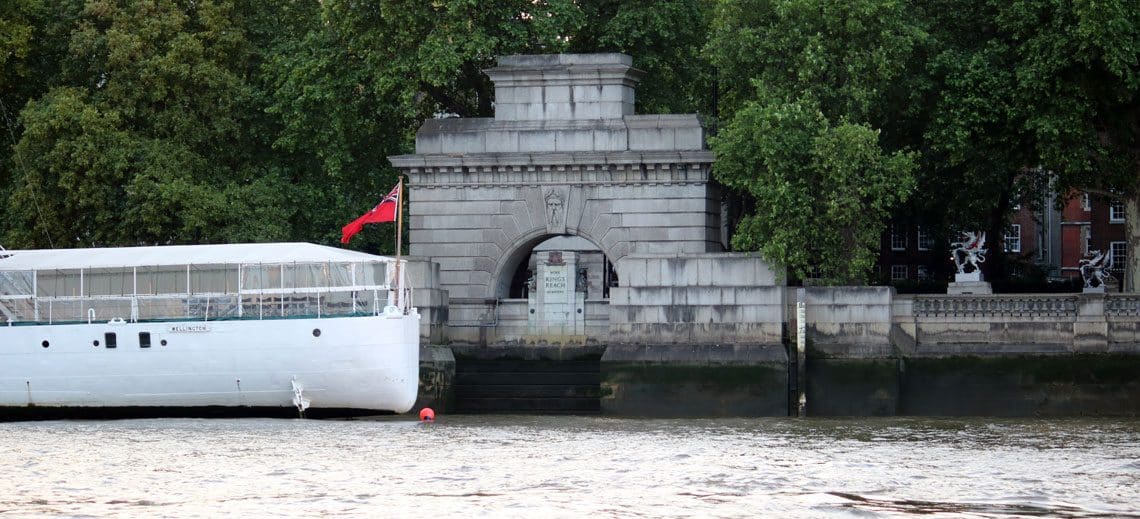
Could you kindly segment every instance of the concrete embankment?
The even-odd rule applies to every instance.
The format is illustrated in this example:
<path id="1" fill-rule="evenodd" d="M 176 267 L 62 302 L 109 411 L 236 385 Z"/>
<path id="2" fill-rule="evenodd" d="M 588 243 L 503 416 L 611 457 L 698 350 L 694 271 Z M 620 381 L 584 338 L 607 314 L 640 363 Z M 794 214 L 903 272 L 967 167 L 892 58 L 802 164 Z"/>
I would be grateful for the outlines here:
<path id="1" fill-rule="evenodd" d="M 527 319 L 527 301 L 500 301 L 477 308 L 478 319 L 464 319 L 466 328 L 447 330 L 445 322 L 425 332 L 425 338 L 449 337 L 450 343 L 424 347 L 420 404 L 469 412 L 576 412 L 620 416 L 873 416 L 1140 416 L 1140 296 L 1120 294 L 950 295 L 899 296 L 887 287 L 780 287 L 762 262 L 748 255 L 705 254 L 661 257 L 631 257 L 621 262 L 624 286 L 611 289 L 609 300 L 585 305 L 586 335 L 551 335 Z M 803 323 L 796 309 L 803 302 Z"/>

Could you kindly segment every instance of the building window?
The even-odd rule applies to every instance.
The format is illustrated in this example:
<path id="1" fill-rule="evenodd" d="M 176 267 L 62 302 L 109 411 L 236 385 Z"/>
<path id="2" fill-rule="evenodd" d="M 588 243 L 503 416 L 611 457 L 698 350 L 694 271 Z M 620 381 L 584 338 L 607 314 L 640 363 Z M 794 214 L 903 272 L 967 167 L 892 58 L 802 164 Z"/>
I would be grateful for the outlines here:
<path id="1" fill-rule="evenodd" d="M 932 249 L 934 245 L 934 239 L 931 233 L 927 230 L 920 226 L 917 228 L 917 248 L 921 251 L 927 251 Z"/>
<path id="2" fill-rule="evenodd" d="M 906 280 L 908 277 L 908 265 L 891 265 L 891 277 L 892 281 Z"/>
<path id="3" fill-rule="evenodd" d="M 1011 224 L 1003 237 L 1004 248 L 1005 252 L 1021 252 L 1021 228 L 1020 224 Z"/>
<path id="4" fill-rule="evenodd" d="M 925 265 L 920 265 L 916 267 L 916 276 L 918 280 L 923 281 L 929 281 L 932 277 L 927 266 Z"/>
<path id="5" fill-rule="evenodd" d="M 1081 209 L 1085 211 L 1091 210 L 1091 201 L 1089 193 L 1083 193 L 1081 203 Z"/>
<path id="6" fill-rule="evenodd" d="M 1120 201 L 1111 201 L 1109 207 L 1109 221 L 1113 223 L 1120 223 L 1125 221 L 1124 203 Z"/>
<path id="7" fill-rule="evenodd" d="M 1091 250 L 1093 250 L 1091 232 L 1091 227 L 1087 225 L 1083 225 L 1081 228 L 1082 241 L 1083 245 L 1082 255 L 1088 255 Z"/>
<path id="8" fill-rule="evenodd" d="M 907 237 L 905 233 L 899 232 L 898 225 L 892 225 L 890 238 L 891 250 L 896 251 L 902 251 L 906 249 L 907 243 Z"/>
<path id="9" fill-rule="evenodd" d="M 1123 272 L 1126 266 L 1127 260 L 1127 242 L 1123 241 L 1110 242 L 1110 256 L 1112 263 L 1111 271 L 1118 274 Z"/>

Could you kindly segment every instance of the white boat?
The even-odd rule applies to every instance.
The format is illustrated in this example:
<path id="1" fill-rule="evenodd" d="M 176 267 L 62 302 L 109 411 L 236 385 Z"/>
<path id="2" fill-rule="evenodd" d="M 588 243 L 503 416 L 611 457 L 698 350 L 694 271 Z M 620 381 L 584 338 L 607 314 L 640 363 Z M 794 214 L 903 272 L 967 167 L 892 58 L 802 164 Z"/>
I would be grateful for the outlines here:
<path id="1" fill-rule="evenodd" d="M 410 305 L 400 260 L 306 243 L 269 243 L 81 249 L 0 251 L 0 418 L 139 415 L 292 414 L 313 415 L 403 413 L 413 406 L 418 390 L 419 314 Z"/>

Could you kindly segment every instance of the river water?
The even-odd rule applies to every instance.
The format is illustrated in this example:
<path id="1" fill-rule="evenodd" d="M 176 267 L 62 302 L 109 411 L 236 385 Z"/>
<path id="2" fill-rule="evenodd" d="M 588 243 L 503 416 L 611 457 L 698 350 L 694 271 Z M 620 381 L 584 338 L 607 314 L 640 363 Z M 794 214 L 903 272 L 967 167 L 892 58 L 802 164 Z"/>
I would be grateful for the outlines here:
<path id="1" fill-rule="evenodd" d="M 248 419 L 218 420 L 177 419 L 0 423 L 0 517 L 219 517 L 224 516 L 281 517 L 347 516 L 359 517 L 1140 517 L 1140 420 L 876 419 L 775 419 L 639 420 L 592 417 L 501 416 L 442 416 L 435 424 L 419 424 L 406 417 L 351 421 Z"/>

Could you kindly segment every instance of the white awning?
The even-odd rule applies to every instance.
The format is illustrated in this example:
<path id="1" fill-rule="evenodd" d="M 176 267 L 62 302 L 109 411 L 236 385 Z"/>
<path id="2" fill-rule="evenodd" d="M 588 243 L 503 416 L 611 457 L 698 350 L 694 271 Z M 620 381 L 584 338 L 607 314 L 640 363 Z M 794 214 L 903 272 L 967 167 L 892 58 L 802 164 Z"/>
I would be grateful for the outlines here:
<path id="1" fill-rule="evenodd" d="M 106 248 L 66 249 L 10 250 L 0 253 L 0 271 L 57 270 L 103 268 L 225 264 L 246 264 L 376 262 L 388 261 L 392 258 L 308 243 L 297 242 L 293 243 L 268 243 L 189 245 Z"/>

